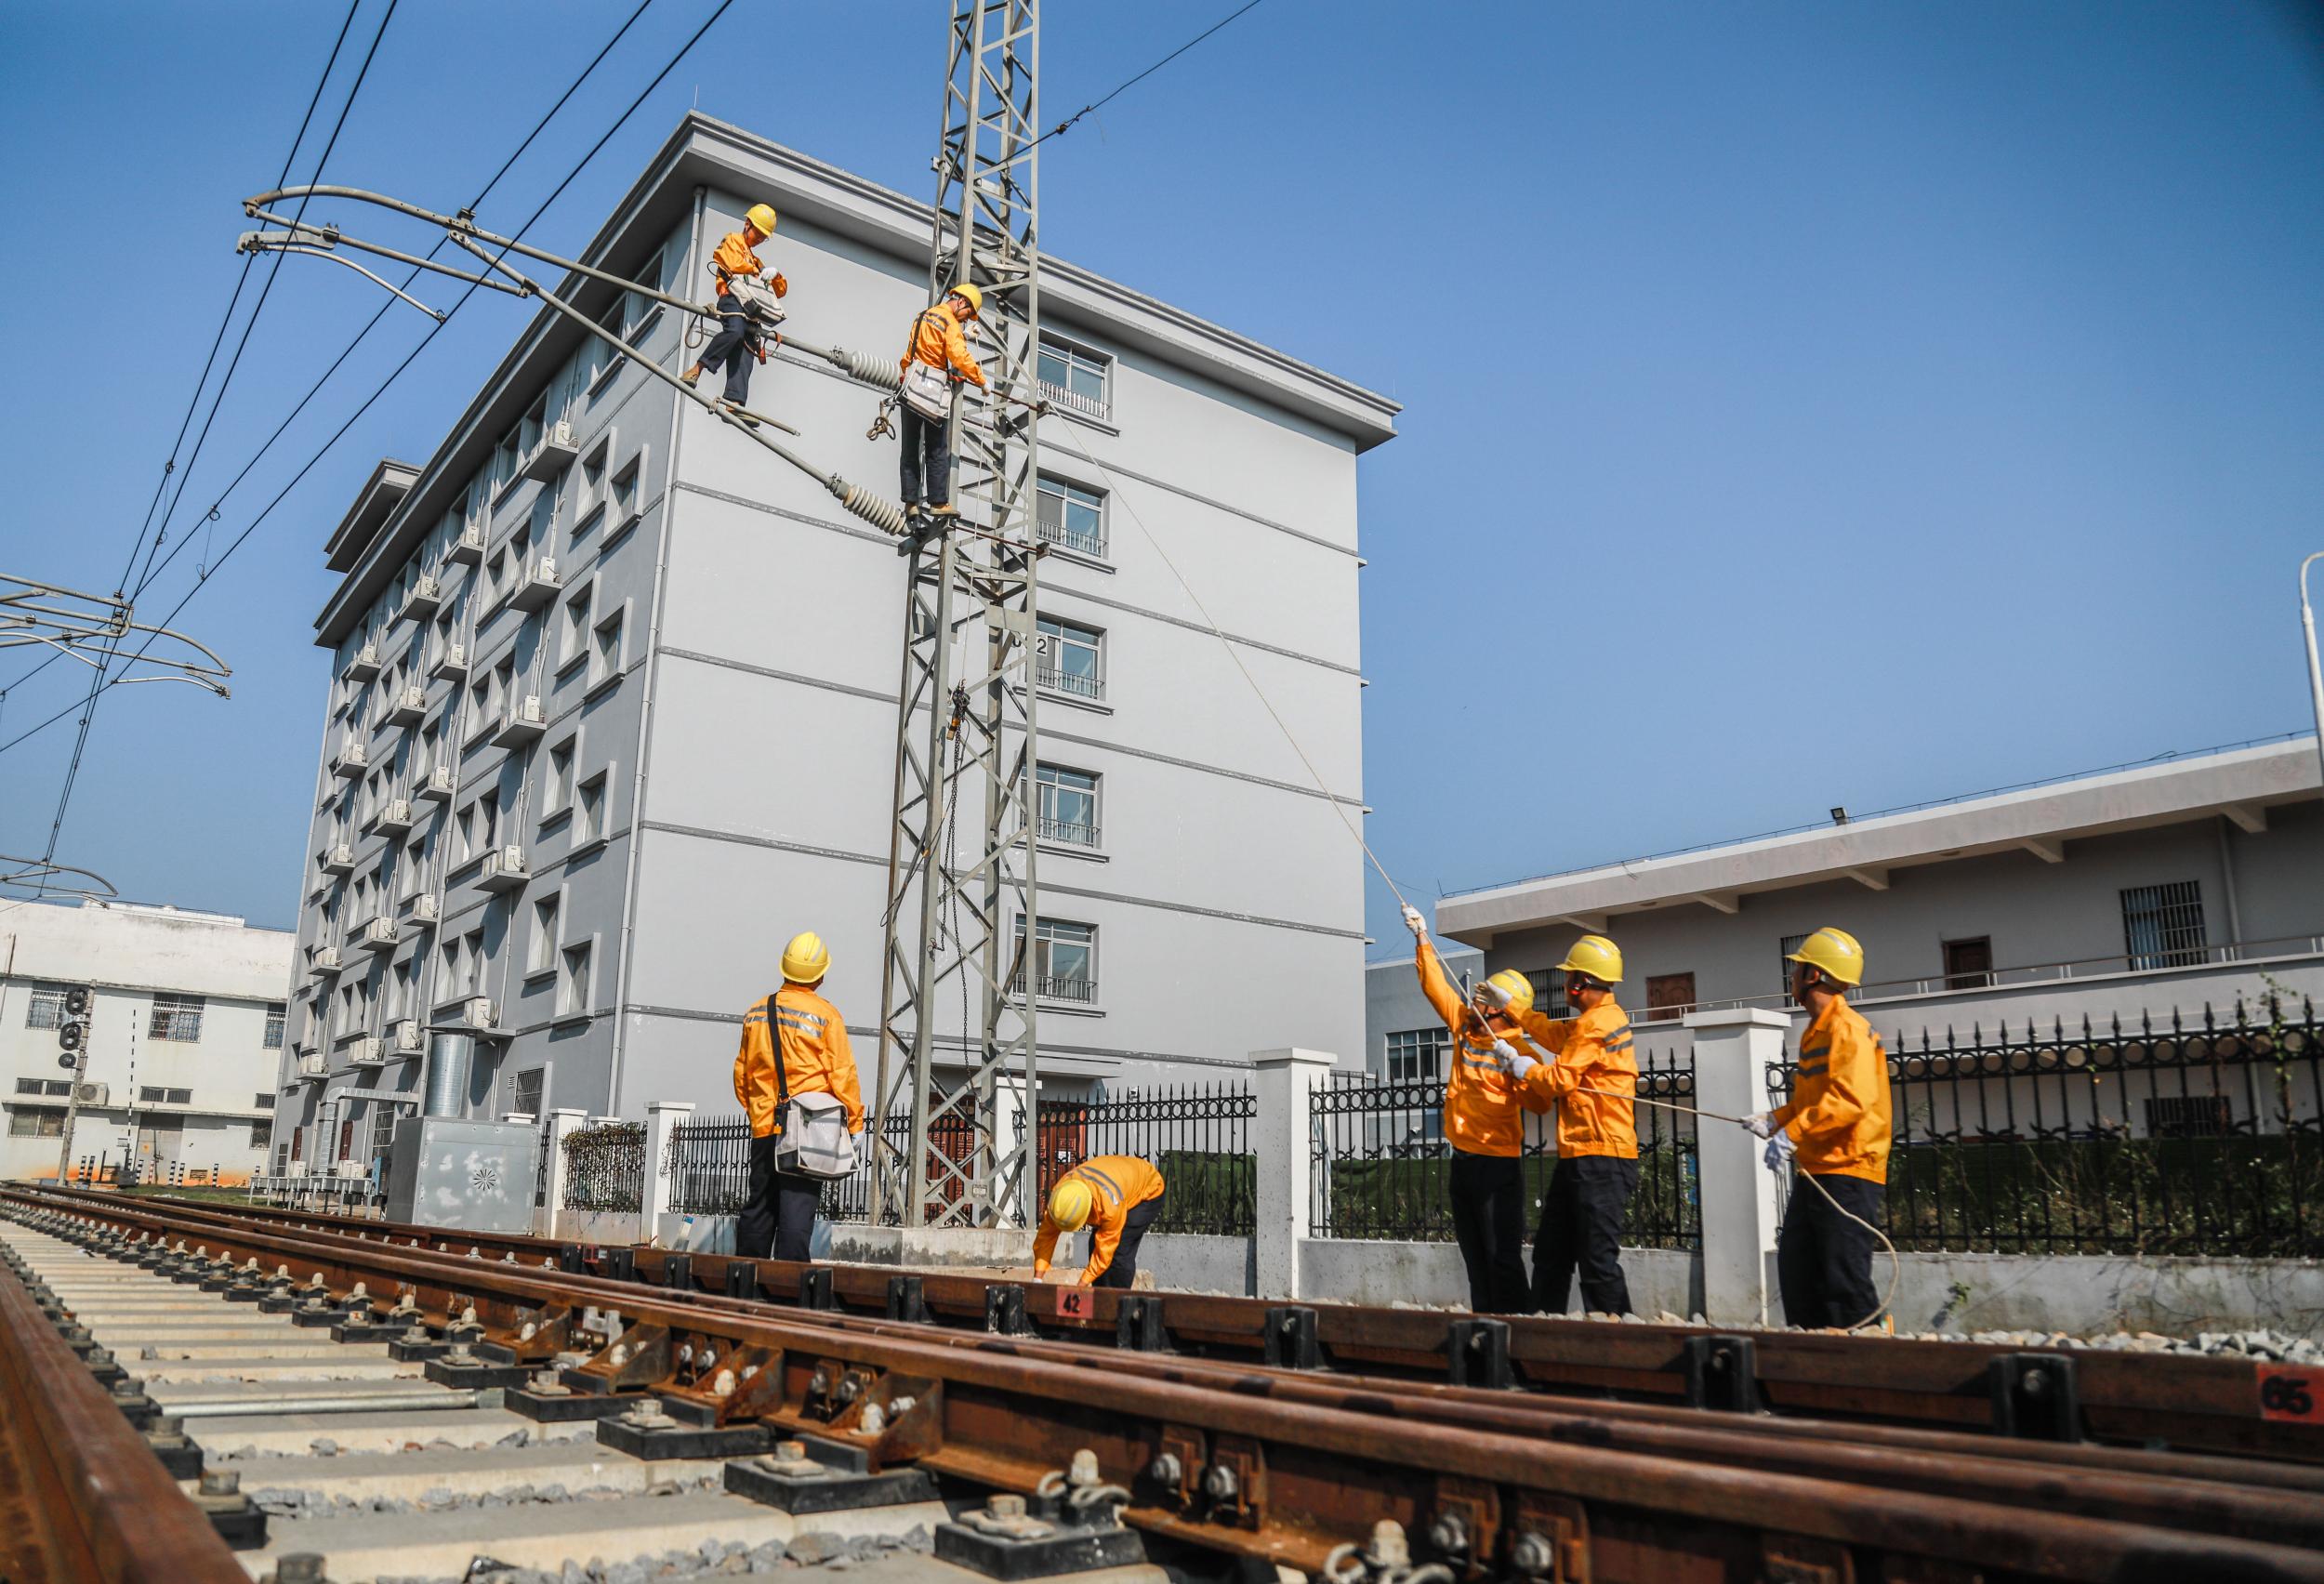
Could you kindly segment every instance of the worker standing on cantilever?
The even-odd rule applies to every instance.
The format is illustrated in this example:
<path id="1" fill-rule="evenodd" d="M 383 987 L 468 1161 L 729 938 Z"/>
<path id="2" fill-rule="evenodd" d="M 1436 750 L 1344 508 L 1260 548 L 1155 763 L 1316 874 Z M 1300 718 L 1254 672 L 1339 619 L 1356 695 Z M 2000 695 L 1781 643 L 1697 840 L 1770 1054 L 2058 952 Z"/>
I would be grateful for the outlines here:
<path id="1" fill-rule="evenodd" d="M 1631 1026 L 1614 996 L 1624 970 L 1620 949 L 1606 936 L 1584 935 L 1559 962 L 1569 1002 L 1581 1010 L 1577 1018 L 1553 1020 L 1529 1007 L 1515 1015 L 1525 1036 L 1555 1057 L 1543 1063 L 1520 1050 L 1503 1061 L 1529 1110 L 1557 1109 L 1558 1157 L 1544 1201 L 1534 1253 L 1533 1295 L 1541 1313 L 1564 1314 L 1577 1268 L 1585 1312 L 1619 1314 L 1632 1312 L 1618 1253 L 1628 1205 L 1639 1180 L 1633 1100 L 1637 1076 Z"/>
<path id="2" fill-rule="evenodd" d="M 971 283 L 955 286 L 940 303 L 924 310 L 916 321 L 908 349 L 899 364 L 902 376 L 900 437 L 902 447 L 900 491 L 907 515 L 947 518 L 957 514 L 951 498 L 954 457 L 947 445 L 952 389 L 957 379 L 984 388 L 987 377 L 969 351 L 963 326 L 981 312 L 984 292 Z"/>
<path id="3" fill-rule="evenodd" d="M 1516 1085 L 1503 1064 L 1514 1052 L 1505 1036 L 1516 1032 L 1516 1017 L 1532 1006 L 1533 988 L 1523 973 L 1504 970 L 1477 985 L 1472 1000 L 1465 1003 L 1446 974 L 1418 910 L 1406 905 L 1402 916 L 1416 938 L 1416 963 L 1423 993 L 1454 1036 L 1443 1115 L 1443 1134 L 1453 1150 L 1448 1188 L 1455 1232 L 1466 1270 L 1473 1313 L 1525 1313 L 1531 1308 L 1522 1249 L 1527 1200 L 1522 1173 L 1523 1114 Z"/>
<path id="4" fill-rule="evenodd" d="M 736 1223 L 736 1253 L 745 1257 L 807 1261 L 823 1180 L 777 1168 L 777 1154 L 791 1099 L 803 1094 L 828 1094 L 840 1102 L 848 1131 L 860 1136 L 865 1124 L 858 1075 L 842 1016 L 817 992 L 829 969 L 829 954 L 817 933 L 796 934 L 786 944 L 781 958 L 782 986 L 746 1013 L 733 1075 L 734 1089 L 750 1123 L 749 1195 Z"/>
<path id="5" fill-rule="evenodd" d="M 764 345 L 732 286 L 736 279 L 758 281 L 764 268 L 753 249 L 771 236 L 779 220 L 775 209 L 763 203 L 749 207 L 743 230 L 726 235 L 714 252 L 708 267 L 719 286 L 718 309 L 722 328 L 709 342 L 700 360 L 680 376 L 688 388 L 696 385 L 705 371 L 726 370 L 723 403 L 738 411 L 747 406 L 752 361 L 763 361 Z M 765 283 L 777 298 L 787 295 L 787 280 L 777 271 Z"/>
<path id="6" fill-rule="evenodd" d="M 1884 1194 L 1892 1135 L 1891 1092 L 1885 1050 L 1865 1018 L 1845 1002 L 1845 992 L 1862 982 L 1865 958 L 1855 936 L 1827 926 L 1811 933 L 1787 959 L 1794 964 L 1790 993 L 1811 1018 L 1800 1039 L 1794 1095 L 1787 1104 L 1749 1118 L 1745 1125 L 1768 1142 L 1764 1160 L 1772 1171 L 1791 1158 L 1816 1183 L 1794 1185 L 1778 1240 L 1778 1275 L 1787 1324 L 1802 1328 L 1854 1327 L 1879 1319 L 1882 1301 L 1871 1281 L 1870 1264 Z"/>
<path id="7" fill-rule="evenodd" d="M 1161 1212 L 1166 1183 L 1159 1170 L 1141 1157 L 1109 1155 L 1089 1158 L 1067 1173 L 1052 1191 L 1036 1238 L 1034 1269 L 1037 1278 L 1048 1274 L 1059 1237 L 1089 1224 L 1093 1228 L 1089 1261 L 1073 1277 L 1074 1284 L 1129 1290 L 1135 1282 L 1139 1247 L 1146 1231 Z"/>

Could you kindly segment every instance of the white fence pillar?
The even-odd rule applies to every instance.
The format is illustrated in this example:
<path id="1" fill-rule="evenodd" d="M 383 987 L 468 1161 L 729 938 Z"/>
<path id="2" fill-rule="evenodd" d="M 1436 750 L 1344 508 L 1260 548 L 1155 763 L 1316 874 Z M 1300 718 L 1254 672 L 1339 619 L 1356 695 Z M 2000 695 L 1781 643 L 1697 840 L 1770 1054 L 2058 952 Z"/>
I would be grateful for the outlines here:
<path id="1" fill-rule="evenodd" d="M 1697 1123 L 1697 1162 L 1705 1314 L 1714 1324 L 1763 1325 L 1779 1322 L 1780 1303 L 1769 1276 L 1779 1221 L 1776 1177 L 1763 1166 L 1763 1142 L 1743 1127 L 1705 1117 Z M 1692 1032 L 1696 1102 L 1703 1111 L 1744 1117 L 1770 1108 L 1766 1071 L 1781 1061 L 1790 1017 L 1767 1009 L 1734 1009 L 1687 1013 L 1683 1023 Z"/>
<path id="2" fill-rule="evenodd" d="M 996 1075 L 992 1106 L 993 1137 L 996 1149 L 1003 1158 L 1022 1142 L 1023 1148 L 1022 1169 L 1005 1189 L 996 1181 L 992 1208 L 997 1225 L 1012 1228 L 1037 1224 L 1037 1210 L 1029 1221 L 1027 1211 L 1037 1193 L 1040 1164 L 1039 1143 L 1033 1113 L 1035 1109 L 1021 1076 L 1005 1073 Z"/>
<path id="3" fill-rule="evenodd" d="M 549 1112 L 550 1122 L 546 1146 L 549 1151 L 546 1180 L 545 1200 L 541 1223 L 553 1235 L 562 1210 L 567 1177 L 567 1162 L 564 1146 L 567 1138 L 587 1124 L 587 1111 L 582 1108 L 554 1108 Z"/>
<path id="4" fill-rule="evenodd" d="M 675 1184 L 670 1164 L 670 1144 L 676 1129 L 691 1120 L 695 1105 L 690 1102 L 658 1101 L 648 1103 L 645 1143 L 646 1155 L 642 1170 L 640 1242 L 650 1243 L 655 1239 L 659 1216 L 671 1211 Z"/>
<path id="5" fill-rule="evenodd" d="M 1289 1299 L 1299 1297 L 1299 1256 L 1301 1242 L 1309 1234 L 1312 1198 L 1315 1189 L 1310 1117 L 1312 1090 L 1335 1063 L 1331 1054 L 1294 1048 L 1253 1052 L 1255 1108 L 1251 1136 L 1257 1176 L 1255 1188 L 1257 1297 Z"/>

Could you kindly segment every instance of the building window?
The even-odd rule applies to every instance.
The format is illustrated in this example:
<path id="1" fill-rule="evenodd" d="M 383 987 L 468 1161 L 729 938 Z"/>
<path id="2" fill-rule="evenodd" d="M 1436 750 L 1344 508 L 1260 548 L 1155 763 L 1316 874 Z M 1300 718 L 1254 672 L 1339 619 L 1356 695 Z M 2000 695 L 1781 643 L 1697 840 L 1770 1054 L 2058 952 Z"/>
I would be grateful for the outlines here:
<path id="1" fill-rule="evenodd" d="M 139 1103 L 183 1105 L 191 1104 L 190 1089 L 144 1086 L 139 1090 Z"/>
<path id="2" fill-rule="evenodd" d="M 541 1120 L 546 1095 L 545 1089 L 547 1072 L 545 1068 L 535 1067 L 514 1074 L 510 1081 L 510 1111 L 532 1116 L 536 1121 Z"/>
<path id="3" fill-rule="evenodd" d="M 1095 630 L 1045 617 L 1038 618 L 1035 659 L 1036 685 L 1072 695 L 1095 700 L 1103 697 L 1103 635 Z"/>
<path id="4" fill-rule="evenodd" d="M 608 520 L 610 531 L 616 532 L 635 519 L 639 511 L 642 453 L 637 457 L 633 457 L 614 479 Z"/>
<path id="5" fill-rule="evenodd" d="M 1069 409 L 1103 419 L 1111 419 L 1109 382 L 1113 359 L 1091 349 L 1046 334 L 1041 338 L 1036 374 L 1042 394 Z"/>
<path id="6" fill-rule="evenodd" d="M 581 942 L 562 949 L 557 1010 L 560 1016 L 582 1015 L 588 1012 L 591 994 L 590 970 L 592 952 L 590 943 Z"/>
<path id="7" fill-rule="evenodd" d="M 1695 973 L 1689 972 L 1647 976 L 1644 981 L 1645 1008 L 1642 1021 L 1653 1022 L 1675 1019 L 1693 1007 L 1696 1000 Z"/>
<path id="8" fill-rule="evenodd" d="M 576 845 L 599 839 L 605 835 L 607 776 L 603 772 L 580 785 L 572 840 Z"/>
<path id="9" fill-rule="evenodd" d="M 58 1138 L 62 1134 L 65 1111 L 55 1109 L 17 1107 L 10 1110 L 8 1134 L 12 1137 Z"/>
<path id="10" fill-rule="evenodd" d="M 34 986 L 29 1001 L 24 1026 L 30 1029 L 54 1029 L 61 1026 L 66 1020 L 64 1010 L 66 988 L 63 984 L 42 983 Z"/>
<path id="11" fill-rule="evenodd" d="M 1781 936 L 1778 946 L 1779 988 L 1785 993 L 1789 994 L 1795 965 L 1789 959 L 1808 939 L 1807 933 Z"/>
<path id="12" fill-rule="evenodd" d="M 606 478 L 612 435 L 609 429 L 581 461 L 574 506 L 574 513 L 573 535 L 577 537 L 592 526 L 606 497 Z"/>
<path id="13" fill-rule="evenodd" d="M 551 747 L 548 758 L 548 772 L 544 789 L 543 822 L 568 812 L 573 798 L 575 741 L 569 738 Z"/>
<path id="14" fill-rule="evenodd" d="M 551 895 L 535 901 L 533 937 L 527 961 L 527 973 L 543 973 L 555 966 L 559 902 L 557 896 Z"/>
<path id="15" fill-rule="evenodd" d="M 196 1042 L 200 1040 L 205 1000 L 204 997 L 156 993 L 149 1023 L 148 1036 L 152 1039 L 182 1042 Z"/>
<path id="16" fill-rule="evenodd" d="M 252 1103 L 254 1109 L 271 1109 L 273 1103 L 273 1094 L 270 1091 L 262 1091 L 256 1095 Z"/>
<path id="17" fill-rule="evenodd" d="M 561 671 L 586 654 L 593 609 L 594 582 L 583 586 L 563 606 L 564 619 L 561 628 L 557 667 Z"/>
<path id="18" fill-rule="evenodd" d="M 272 1126 L 271 1121 L 253 1122 L 250 1128 L 248 1147 L 258 1150 L 264 1150 L 271 1146 Z"/>
<path id="19" fill-rule="evenodd" d="M 1044 763 L 1037 766 L 1038 837 L 1044 840 L 1094 848 L 1100 844 L 1099 777 L 1092 773 Z"/>
<path id="20" fill-rule="evenodd" d="M 1576 1015 L 1565 995 L 1564 975 L 1552 970 L 1525 970 L 1525 977 L 1535 992 L 1534 1010 L 1546 1018 L 1559 1019 Z"/>
<path id="21" fill-rule="evenodd" d="M 617 610 L 595 628 L 594 653 L 589 668 L 589 686 L 595 686 L 619 675 L 623 666 L 623 613 Z"/>
<path id="22" fill-rule="evenodd" d="M 1106 552 L 1103 494 L 1044 475 L 1038 481 L 1036 518 L 1037 531 L 1041 539 L 1084 554 L 1103 557 Z"/>
<path id="23" fill-rule="evenodd" d="M 2148 1137 L 2158 1138 L 2215 1138 L 2227 1136 L 2233 1129 L 2232 1105 L 2226 1095 L 2150 1096 L 2144 1102 Z"/>
<path id="24" fill-rule="evenodd" d="M 1947 989 L 1951 990 L 1976 989 L 1991 984 L 1993 961 L 1989 936 L 1943 942 L 1943 950 Z"/>
<path id="25" fill-rule="evenodd" d="M 21 1077 L 16 1080 L 16 1092 L 20 1095 L 41 1097 L 69 1097 L 73 1088 L 72 1080 L 47 1080 Z"/>
<path id="26" fill-rule="evenodd" d="M 1093 1004 L 1096 991 L 1095 955 L 1096 925 L 1046 917 L 1037 921 L 1030 960 L 1034 994 L 1039 998 Z M 1017 933 L 1022 936 L 1024 925 L 1020 917 Z"/>
<path id="27" fill-rule="evenodd" d="M 287 1003 L 271 1003 L 267 1008 L 262 1048 L 271 1050 L 278 1050 L 283 1048 L 284 1042 L 287 1010 Z"/>
<path id="28" fill-rule="evenodd" d="M 2120 894 L 2127 952 L 2133 970 L 2198 965 L 2205 961 L 2207 938 L 2199 882 L 2187 881 L 2123 890 Z"/>
<path id="29" fill-rule="evenodd" d="M 484 938 L 481 929 L 466 935 L 463 960 L 462 994 L 476 995 L 481 988 L 484 966 Z"/>
<path id="30" fill-rule="evenodd" d="M 1449 1032 L 1442 1027 L 1388 1033 L 1386 1036 L 1385 1075 L 1389 1081 L 1398 1083 L 1432 1083 L 1443 1080 L 1446 1057 L 1449 1048 Z"/>

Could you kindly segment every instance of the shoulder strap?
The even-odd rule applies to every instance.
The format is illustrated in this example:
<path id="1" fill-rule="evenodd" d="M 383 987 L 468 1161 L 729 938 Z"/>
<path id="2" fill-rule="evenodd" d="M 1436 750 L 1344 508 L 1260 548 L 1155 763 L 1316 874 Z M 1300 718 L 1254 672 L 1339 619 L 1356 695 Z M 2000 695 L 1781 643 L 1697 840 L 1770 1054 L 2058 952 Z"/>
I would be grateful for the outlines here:
<path id="1" fill-rule="evenodd" d="M 768 995 L 766 1001 L 768 1036 L 778 1087 L 778 1121 L 788 1103 L 786 1064 L 782 1042 L 777 1003 L 778 991 Z"/>

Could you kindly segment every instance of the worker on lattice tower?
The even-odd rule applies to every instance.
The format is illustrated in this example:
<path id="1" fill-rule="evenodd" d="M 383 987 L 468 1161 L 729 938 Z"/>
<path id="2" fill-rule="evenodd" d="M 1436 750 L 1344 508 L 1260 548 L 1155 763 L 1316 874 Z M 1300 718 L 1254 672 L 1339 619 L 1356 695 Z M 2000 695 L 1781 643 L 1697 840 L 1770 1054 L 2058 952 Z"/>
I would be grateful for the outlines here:
<path id="1" fill-rule="evenodd" d="M 966 282 L 953 288 L 942 302 L 922 311 L 915 323 L 906 353 L 901 358 L 900 491 L 908 516 L 936 520 L 957 515 L 951 490 L 955 457 L 947 443 L 951 400 L 956 386 L 962 381 L 984 389 L 987 384 L 985 374 L 968 350 L 964 326 L 980 314 L 984 296 L 978 286 Z"/>

